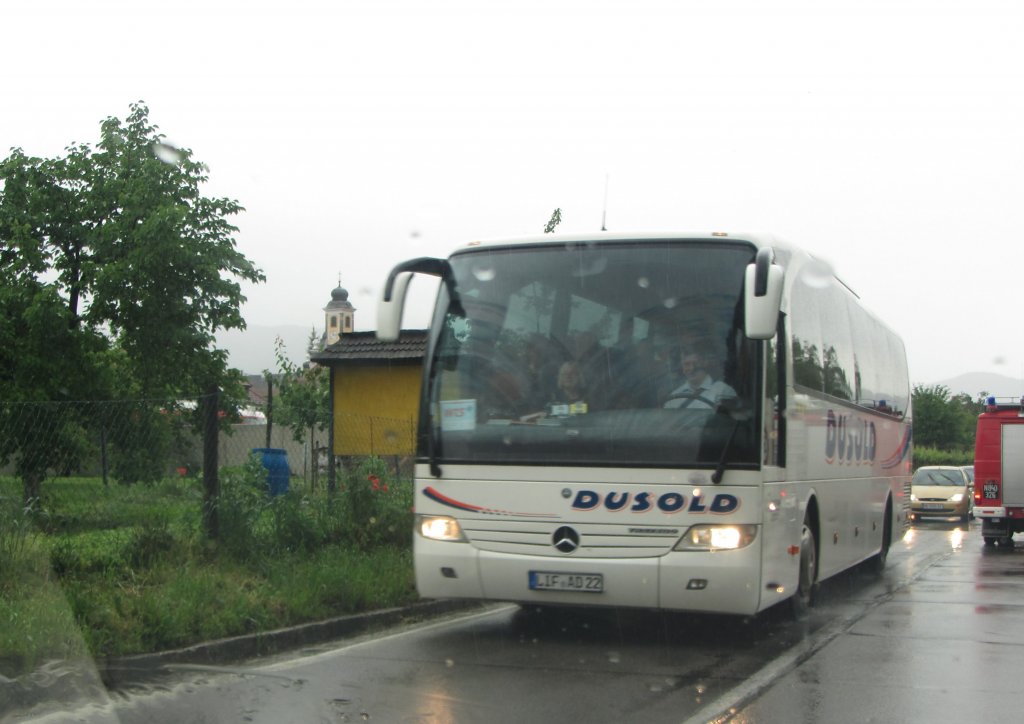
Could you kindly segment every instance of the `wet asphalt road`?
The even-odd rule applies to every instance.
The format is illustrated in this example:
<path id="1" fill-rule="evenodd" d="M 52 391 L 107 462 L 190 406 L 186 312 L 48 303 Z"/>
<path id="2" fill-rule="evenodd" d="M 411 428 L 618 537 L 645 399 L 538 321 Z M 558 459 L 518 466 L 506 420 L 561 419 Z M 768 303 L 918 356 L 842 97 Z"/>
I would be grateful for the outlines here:
<path id="1" fill-rule="evenodd" d="M 901 722 L 958 723 L 1020 721 L 1024 690 L 1020 675 L 1024 668 L 1024 542 L 1017 540 L 1012 550 L 983 546 L 977 522 L 965 537 L 953 525 L 929 521 L 915 527 L 905 545 L 911 552 L 931 549 L 937 537 L 946 541 L 949 551 L 919 572 L 911 584 L 878 601 L 804 663 L 774 679 L 769 687 L 730 720 L 734 722 Z"/>
<path id="2" fill-rule="evenodd" d="M 891 552 L 887 571 L 879 578 L 858 569 L 823 584 L 817 605 L 805 619 L 794 622 L 780 612 L 767 612 L 754 619 L 615 611 L 531 612 L 503 606 L 305 650 L 278 659 L 215 667 L 179 665 L 137 674 L 136 681 L 110 693 L 96 685 L 88 705 L 10 721 L 163 722 L 411 722 L 423 723 L 530 722 L 924 722 L 1005 720 L 1020 699 L 1017 671 L 1024 665 L 1024 540 L 1012 551 L 983 548 L 979 531 L 938 520 L 918 524 Z"/>

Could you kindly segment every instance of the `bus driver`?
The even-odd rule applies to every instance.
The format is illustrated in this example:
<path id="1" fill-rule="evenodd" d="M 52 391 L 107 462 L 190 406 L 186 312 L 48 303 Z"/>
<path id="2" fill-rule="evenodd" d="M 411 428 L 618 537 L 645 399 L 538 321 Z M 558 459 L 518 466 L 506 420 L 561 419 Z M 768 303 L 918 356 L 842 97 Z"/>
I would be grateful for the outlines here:
<path id="1" fill-rule="evenodd" d="M 680 365 L 685 381 L 682 385 L 672 391 L 664 404 L 664 408 L 673 408 L 715 410 L 721 400 L 736 398 L 736 391 L 723 381 L 713 379 L 708 370 L 707 356 L 702 351 L 684 350 L 680 357 Z"/>

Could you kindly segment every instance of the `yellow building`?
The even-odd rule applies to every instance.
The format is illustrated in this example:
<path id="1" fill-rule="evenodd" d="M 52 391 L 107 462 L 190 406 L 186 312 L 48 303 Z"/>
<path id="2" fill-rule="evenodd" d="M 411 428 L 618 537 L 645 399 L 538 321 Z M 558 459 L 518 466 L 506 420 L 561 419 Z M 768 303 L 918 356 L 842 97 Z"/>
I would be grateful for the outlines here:
<path id="1" fill-rule="evenodd" d="M 335 455 L 348 456 L 377 455 L 413 455 L 415 451 L 415 437 L 420 397 L 422 368 L 428 330 L 404 330 L 395 342 L 380 342 L 374 332 L 344 332 L 322 351 L 311 355 L 312 361 L 330 368 L 330 376 L 333 423 L 331 446 Z M 344 329 L 345 323 L 334 327 Z M 328 330 L 332 329 L 328 318 Z"/>

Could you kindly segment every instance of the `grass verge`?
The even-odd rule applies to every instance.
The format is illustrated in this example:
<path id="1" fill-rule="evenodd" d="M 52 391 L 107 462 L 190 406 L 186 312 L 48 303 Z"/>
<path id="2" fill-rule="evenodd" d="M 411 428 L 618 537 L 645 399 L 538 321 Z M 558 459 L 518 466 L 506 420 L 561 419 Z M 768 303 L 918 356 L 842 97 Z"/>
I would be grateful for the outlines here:
<path id="1" fill-rule="evenodd" d="M 97 658 L 166 650 L 218 638 L 273 629 L 353 613 L 402 605 L 416 600 L 411 561 L 411 481 L 391 480 L 384 465 L 371 460 L 344 481 L 344 490 L 333 496 L 298 490 L 272 498 L 266 494 L 265 476 L 258 463 L 223 473 L 220 509 L 222 535 L 218 541 L 205 540 L 200 527 L 201 490 L 197 480 L 178 479 L 151 486 L 104 486 L 101 481 L 84 478 L 47 481 L 43 499 L 27 507 L 19 503 L 20 481 L 0 477 L 0 675 L 15 677 L 48 660 L 87 656 Z"/>

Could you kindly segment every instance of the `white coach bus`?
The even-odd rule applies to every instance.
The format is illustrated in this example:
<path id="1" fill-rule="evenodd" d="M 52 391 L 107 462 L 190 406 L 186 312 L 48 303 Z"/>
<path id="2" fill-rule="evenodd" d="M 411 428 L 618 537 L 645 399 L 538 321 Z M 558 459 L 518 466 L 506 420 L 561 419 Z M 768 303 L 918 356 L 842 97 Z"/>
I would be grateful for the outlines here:
<path id="1" fill-rule="evenodd" d="M 751 614 L 787 600 L 798 611 L 810 604 L 817 582 L 864 561 L 880 568 L 907 524 L 911 467 L 910 389 L 903 344 L 821 261 L 773 237 L 761 234 L 602 234 L 549 235 L 493 242 L 472 242 L 444 259 L 420 258 L 398 265 L 390 274 L 378 309 L 378 337 L 397 339 L 408 282 L 416 272 L 441 277 L 424 367 L 415 477 L 414 561 L 418 591 L 423 597 L 488 599 L 536 605 L 597 605 Z"/>

